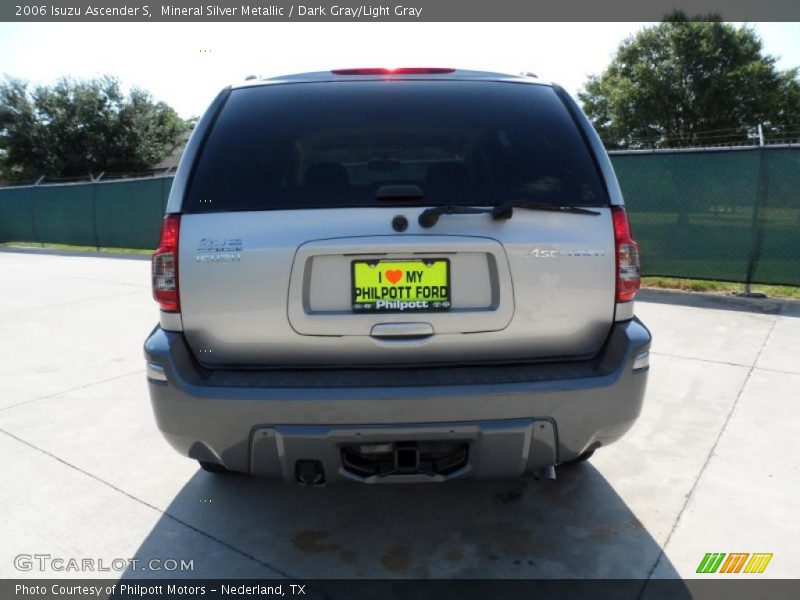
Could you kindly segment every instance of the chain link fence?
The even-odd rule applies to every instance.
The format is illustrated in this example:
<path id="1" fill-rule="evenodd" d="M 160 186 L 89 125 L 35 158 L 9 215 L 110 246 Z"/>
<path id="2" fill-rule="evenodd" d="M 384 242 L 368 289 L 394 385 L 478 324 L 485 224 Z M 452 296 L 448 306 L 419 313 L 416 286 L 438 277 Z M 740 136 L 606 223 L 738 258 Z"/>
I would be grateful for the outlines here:
<path id="1" fill-rule="evenodd" d="M 642 248 L 644 275 L 650 275 L 772 284 L 800 285 L 800 146 L 788 147 L 766 146 L 730 149 L 632 151 L 612 152 L 612 160 L 622 187 L 635 236 Z M 153 248 L 157 245 L 161 221 L 172 180 L 172 176 L 132 180 L 0 188 L 0 241 L 36 242 L 108 247 Z"/>
<path id="2" fill-rule="evenodd" d="M 800 285 L 800 147 L 763 147 L 717 150 L 633 151 L 612 153 L 612 160 L 624 194 L 635 237 L 642 247 L 644 275 L 653 275 L 770 284 Z"/>
<path id="3" fill-rule="evenodd" d="M 158 245 L 161 224 L 173 176 L 125 180 L 53 185 L 40 185 L 0 188 L 0 242 L 29 242 L 104 247 L 151 249 Z"/>

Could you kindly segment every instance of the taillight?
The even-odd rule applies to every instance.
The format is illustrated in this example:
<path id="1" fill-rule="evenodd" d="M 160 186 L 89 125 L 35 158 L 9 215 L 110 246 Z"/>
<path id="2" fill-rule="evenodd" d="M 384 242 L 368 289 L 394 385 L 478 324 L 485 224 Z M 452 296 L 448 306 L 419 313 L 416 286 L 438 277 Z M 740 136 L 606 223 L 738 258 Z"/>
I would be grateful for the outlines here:
<path id="1" fill-rule="evenodd" d="M 640 287 L 640 259 L 639 246 L 632 237 L 628 219 L 625 209 L 620 206 L 615 206 L 611 208 L 615 236 L 616 258 L 616 302 L 624 302 L 632 300 Z"/>
<path id="2" fill-rule="evenodd" d="M 178 245 L 180 222 L 180 215 L 176 214 L 165 215 L 163 222 L 159 245 L 152 257 L 152 284 L 153 296 L 163 311 L 179 311 L 180 307 L 178 287 Z"/>
<path id="3" fill-rule="evenodd" d="M 447 74 L 452 73 L 456 70 L 452 68 L 430 67 L 405 67 L 401 68 L 363 68 L 337 69 L 330 71 L 336 75 L 384 75 L 403 74 L 407 75 L 426 74 Z"/>

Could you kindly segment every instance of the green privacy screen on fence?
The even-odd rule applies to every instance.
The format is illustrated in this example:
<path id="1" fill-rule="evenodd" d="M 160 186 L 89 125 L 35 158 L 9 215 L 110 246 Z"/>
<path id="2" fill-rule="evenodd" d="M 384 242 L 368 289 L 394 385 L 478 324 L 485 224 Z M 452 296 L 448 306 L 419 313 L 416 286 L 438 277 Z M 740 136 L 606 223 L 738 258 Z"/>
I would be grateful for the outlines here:
<path id="1" fill-rule="evenodd" d="M 12 188 L 0 188 L 0 241 L 15 241 L 56 243 L 87 246 L 134 248 L 155 248 L 158 242 L 161 221 L 172 181 L 171 176 L 136 180 L 58 185 L 47 185 Z"/>
<path id="2" fill-rule="evenodd" d="M 615 153 L 612 158 L 625 198 L 635 237 L 643 250 L 643 274 L 745 282 L 800 285 L 800 147 L 766 147 L 746 149 Z M 154 248 L 157 244 L 162 216 L 172 180 L 171 176 L 136 180 L 63 185 L 47 185 L 0 189 L 0 241 L 23 241 L 111 247 Z"/>
<path id="3" fill-rule="evenodd" d="M 744 282 L 749 278 L 751 282 L 800 285 L 800 148 L 765 148 L 729 150 L 615 154 L 612 158 L 625 198 L 635 237 L 642 247 L 644 274 Z"/>

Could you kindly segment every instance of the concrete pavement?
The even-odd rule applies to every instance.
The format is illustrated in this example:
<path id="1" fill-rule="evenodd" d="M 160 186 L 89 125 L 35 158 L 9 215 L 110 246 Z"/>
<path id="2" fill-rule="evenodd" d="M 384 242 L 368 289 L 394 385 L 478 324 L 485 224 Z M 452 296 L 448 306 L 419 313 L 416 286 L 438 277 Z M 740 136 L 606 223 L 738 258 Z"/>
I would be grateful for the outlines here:
<path id="1" fill-rule="evenodd" d="M 800 433 L 797 390 L 800 386 L 800 311 L 779 303 L 731 302 L 646 291 L 636 311 L 654 333 L 649 390 L 642 417 L 623 441 L 601 450 L 586 464 L 558 469 L 558 481 L 457 482 L 447 485 L 304 488 L 239 476 L 212 476 L 175 453 L 156 431 L 147 395 L 141 346 L 157 315 L 148 284 L 149 263 L 145 260 L 0 252 L 0 336 L 0 453 L 9 460 L 0 477 L 0 507 L 4 521 L 0 547 L 0 577 L 175 576 L 206 577 L 580 577 L 651 578 L 691 577 L 705 552 L 770 552 L 775 555 L 763 577 L 796 577 L 800 563 L 799 524 L 795 516 L 800 485 L 800 459 L 793 443 Z M 17 571 L 13 557 L 22 553 L 103 560 L 136 558 L 140 563 L 108 572 Z M 191 572 L 142 570 L 154 559 L 194 560 Z"/>

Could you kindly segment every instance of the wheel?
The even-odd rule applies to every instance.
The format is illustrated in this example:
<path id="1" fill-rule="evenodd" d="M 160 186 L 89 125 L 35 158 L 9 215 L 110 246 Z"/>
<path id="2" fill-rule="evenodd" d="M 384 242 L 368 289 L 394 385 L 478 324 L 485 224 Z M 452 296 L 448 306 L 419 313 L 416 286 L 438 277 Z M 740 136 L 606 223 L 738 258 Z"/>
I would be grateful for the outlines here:
<path id="1" fill-rule="evenodd" d="M 220 464 L 206 461 L 198 461 L 200 465 L 203 470 L 211 473 L 220 474 L 231 473 L 227 468 Z"/>
<path id="2" fill-rule="evenodd" d="M 593 449 L 583 453 L 573 460 L 567 461 L 562 464 L 576 464 L 587 461 L 594 454 L 595 450 Z"/>

